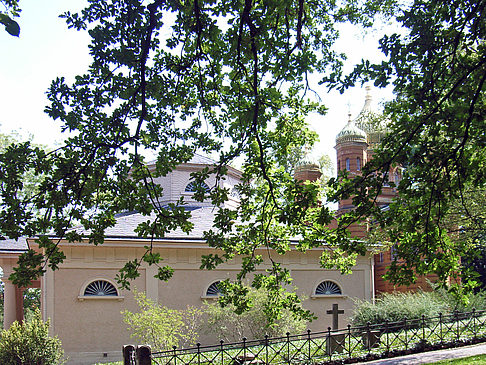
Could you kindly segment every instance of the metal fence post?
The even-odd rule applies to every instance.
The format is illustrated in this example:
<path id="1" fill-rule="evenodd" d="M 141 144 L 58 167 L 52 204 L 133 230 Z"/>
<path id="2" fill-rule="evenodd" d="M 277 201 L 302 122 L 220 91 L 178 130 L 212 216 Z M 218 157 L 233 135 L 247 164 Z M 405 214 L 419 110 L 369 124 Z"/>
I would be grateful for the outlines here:
<path id="1" fill-rule="evenodd" d="M 224 352 L 223 347 L 224 341 L 222 340 L 220 340 L 220 344 L 221 360 L 221 365 L 225 364 L 224 363 Z"/>
<path id="2" fill-rule="evenodd" d="M 128 344 L 130 345 L 125 345 L 122 347 L 123 361 L 123 365 L 134 365 L 135 363 L 135 353 L 136 349 L 134 345 Z"/>
<path id="3" fill-rule="evenodd" d="M 425 316 L 426 315 L 422 314 L 422 341 L 424 344 L 426 340 L 425 335 Z"/>
<path id="4" fill-rule="evenodd" d="M 247 338 L 245 337 L 243 337 L 243 359 L 245 359 L 247 358 L 246 349 L 246 342 Z M 244 361 L 246 360 L 242 360 Z"/>
<path id="5" fill-rule="evenodd" d="M 442 317 L 442 313 L 439 313 L 439 328 L 440 334 L 439 339 L 440 337 L 440 343 L 443 344 L 443 331 L 442 327 L 443 323 Z"/>
<path id="6" fill-rule="evenodd" d="M 201 355 L 200 348 L 201 344 L 199 343 L 197 343 L 197 352 L 198 360 L 198 364 L 200 364 L 200 353 Z"/>
<path id="7" fill-rule="evenodd" d="M 268 364 L 269 363 L 268 358 L 268 348 L 269 344 L 268 340 L 269 336 L 267 335 L 265 335 L 265 364 Z"/>
<path id="8" fill-rule="evenodd" d="M 475 339 L 477 338 L 476 323 L 476 319 L 475 321 L 476 315 L 476 309 L 474 308 L 472 309 L 473 325 L 473 338 Z"/>
<path id="9" fill-rule="evenodd" d="M 137 365 L 151 365 L 152 363 L 151 358 L 151 347 L 147 345 L 141 345 L 137 347 L 136 352 Z"/>
<path id="10" fill-rule="evenodd" d="M 311 331 L 309 328 L 307 331 L 308 348 L 308 357 L 310 363 L 311 361 L 311 336 L 310 338 Z"/>
<path id="11" fill-rule="evenodd" d="M 405 335 L 405 348 L 407 351 L 408 347 L 408 338 L 407 334 L 408 336 L 407 329 L 407 320 L 405 316 L 404 320 L 404 324 L 403 327 L 404 325 Z"/>
<path id="12" fill-rule="evenodd" d="M 460 336 L 459 327 L 459 319 L 458 312 L 456 309 L 454 312 L 454 316 L 456 323 L 456 340 L 459 340 Z"/>
<path id="13" fill-rule="evenodd" d="M 371 337 L 371 333 L 370 326 L 371 324 L 368 320 L 366 330 L 367 334 L 366 335 L 368 339 L 367 343 L 366 341 L 366 345 L 369 355 L 371 352 L 371 348 L 369 338 Z"/>
<path id="14" fill-rule="evenodd" d="M 290 355 L 290 332 L 288 332 L 286 333 L 287 341 L 287 355 L 288 363 L 289 365 L 291 364 Z"/>
<path id="15" fill-rule="evenodd" d="M 328 351 L 329 357 L 330 362 L 332 359 L 332 344 L 331 331 L 331 327 L 328 327 L 328 333 L 326 341 L 326 350 Z"/>
<path id="16" fill-rule="evenodd" d="M 348 345 L 349 347 L 348 352 L 350 358 L 352 353 L 351 336 L 351 326 L 352 325 L 348 324 Z"/>
<path id="17" fill-rule="evenodd" d="M 389 325 L 388 320 L 385 320 L 385 325 L 386 341 L 386 350 L 388 354 L 390 350 L 389 337 Z"/>

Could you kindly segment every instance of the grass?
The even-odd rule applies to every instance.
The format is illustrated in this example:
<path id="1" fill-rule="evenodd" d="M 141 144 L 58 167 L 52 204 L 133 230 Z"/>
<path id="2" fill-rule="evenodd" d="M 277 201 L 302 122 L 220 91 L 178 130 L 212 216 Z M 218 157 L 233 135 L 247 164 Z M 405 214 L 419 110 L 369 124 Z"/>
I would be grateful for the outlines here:
<path id="1" fill-rule="evenodd" d="M 469 364 L 478 365 L 486 365 L 486 354 L 482 354 L 484 355 L 477 355 L 469 357 L 454 359 L 443 360 L 438 362 L 431 363 L 429 364 L 440 365 L 448 364 L 459 365 L 471 365 Z"/>

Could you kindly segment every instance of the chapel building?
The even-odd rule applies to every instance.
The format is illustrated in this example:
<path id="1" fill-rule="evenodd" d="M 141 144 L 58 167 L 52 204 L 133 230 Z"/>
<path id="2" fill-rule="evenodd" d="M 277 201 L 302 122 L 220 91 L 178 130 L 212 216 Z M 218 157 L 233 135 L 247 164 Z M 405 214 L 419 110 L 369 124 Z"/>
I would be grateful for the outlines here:
<path id="1" fill-rule="evenodd" d="M 86 241 L 73 243 L 61 238 L 59 246 L 67 258 L 55 272 L 49 269 L 36 285 L 41 288 L 41 309 L 44 320 L 51 320 L 51 334 L 58 336 L 69 359 L 67 364 L 89 364 L 120 359 L 122 345 L 134 342 L 122 318 L 122 310 L 139 311 L 132 292 L 118 288 L 115 277 L 126 262 L 142 256 L 146 245 L 152 244 L 155 250 L 174 271 L 173 277 L 167 282 L 156 280 L 157 268 L 143 263 L 139 270 L 140 276 L 133 281 L 132 287 L 144 292 L 149 299 L 173 309 L 184 309 L 189 305 L 199 307 L 206 301 L 212 301 L 218 297 L 217 282 L 227 279 L 235 279 L 243 258 L 237 257 L 210 271 L 200 270 L 201 256 L 218 252 L 206 243 L 203 232 L 211 229 L 217 208 L 210 201 L 198 202 L 193 197 L 195 188 L 190 173 L 214 167 L 216 162 L 203 156 L 195 155 L 191 160 L 178 166 L 166 176 L 156 178 L 155 182 L 162 186 L 164 194 L 158 204 L 165 205 L 184 199 L 186 209 L 191 211 L 194 229 L 188 234 L 179 230 L 171 231 L 163 238 L 153 239 L 141 237 L 134 231 L 138 224 L 154 218 L 135 211 L 118 214 L 114 226 L 106 230 L 104 245 L 94 246 Z M 302 304 L 319 318 L 308 325 L 312 331 L 327 330 L 332 324 L 332 316 L 326 313 L 336 303 L 344 312 L 339 321 L 340 328 L 347 325 L 356 299 L 372 301 L 377 291 L 389 291 L 393 289 L 380 278 L 391 257 L 390 251 L 375 255 L 370 251 L 359 257 L 351 275 L 342 276 L 339 271 L 321 268 L 319 258 L 324 248 L 299 252 L 295 246 L 284 256 L 262 250 L 265 260 L 256 273 L 264 273 L 273 259 L 289 269 L 298 294 L 307 298 Z M 350 174 L 360 174 L 362 168 L 372 157 L 374 148 L 387 131 L 371 109 L 369 89 L 363 110 L 355 120 L 350 120 L 336 138 L 337 164 L 339 170 L 345 169 Z M 0 265 L 4 274 L 2 280 L 5 284 L 5 307 L 4 325 L 7 329 L 14 320 L 22 320 L 21 289 L 17 288 L 8 280 L 19 254 L 29 247 L 41 251 L 33 237 L 17 241 L 9 240 L 0 241 Z M 228 173 L 225 180 L 218 180 L 211 174 L 205 182 L 208 189 L 218 184 L 231 192 L 229 201 L 225 203 L 227 208 L 236 208 L 240 201 L 237 186 L 243 178 L 239 170 L 228 166 Z M 320 177 L 319 165 L 303 160 L 295 168 L 295 179 L 315 181 Z M 393 187 L 385 187 L 377 202 L 385 209 L 397 193 Z M 366 223 L 350 226 L 353 237 L 365 239 L 369 228 Z M 337 215 L 353 208 L 352 198 L 339 202 Z M 203 345 L 218 343 L 219 339 L 204 334 L 199 340 Z M 401 177 L 401 170 L 397 168 L 389 173 L 397 183 Z M 155 163 L 148 163 L 148 168 L 155 171 Z"/>
<path id="2" fill-rule="evenodd" d="M 336 135 L 337 172 L 344 171 L 351 177 L 362 174 L 362 167 L 373 158 L 374 151 L 387 133 L 387 121 L 372 108 L 372 98 L 370 94 L 371 87 L 367 86 L 364 106 L 358 116 L 353 121 L 350 114 L 346 126 Z M 431 275 L 424 277 L 419 277 L 415 283 L 409 286 L 396 286 L 382 278 L 394 258 L 394 245 L 390 248 L 374 255 L 374 280 L 375 294 L 384 293 L 413 291 L 420 290 L 431 290 L 428 280 L 433 281 L 437 276 Z M 399 165 L 391 168 L 385 181 L 380 194 L 376 200 L 376 204 L 382 209 L 386 209 L 398 193 L 397 187 L 402 177 L 402 169 Z M 360 239 L 366 239 L 371 228 L 369 222 L 365 221 L 353 224 L 349 228 L 351 236 Z M 346 212 L 355 208 L 351 197 L 340 201 L 336 215 L 339 216 Z M 387 181 L 393 181 L 395 187 L 391 186 Z"/>

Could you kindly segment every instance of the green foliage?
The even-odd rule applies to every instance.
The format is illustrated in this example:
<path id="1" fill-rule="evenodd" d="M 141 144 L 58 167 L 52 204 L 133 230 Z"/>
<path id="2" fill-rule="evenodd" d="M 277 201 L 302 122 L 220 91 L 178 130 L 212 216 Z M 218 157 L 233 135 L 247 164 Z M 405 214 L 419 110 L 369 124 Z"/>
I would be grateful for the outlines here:
<path id="1" fill-rule="evenodd" d="M 435 290 L 436 297 L 442 302 L 448 306 L 449 311 L 469 312 L 474 309 L 479 310 L 486 310 L 486 291 L 483 290 L 475 292 L 471 292 L 464 296 L 459 296 L 452 293 L 441 287 L 437 287 Z"/>
<path id="2" fill-rule="evenodd" d="M 135 292 L 135 297 L 140 311 L 135 313 L 126 310 L 122 312 L 124 322 L 128 325 L 130 336 L 141 344 L 147 344 L 157 351 L 170 350 L 173 346 L 180 347 L 194 346 L 198 336 L 197 332 L 201 311 L 194 307 L 189 307 L 185 310 L 174 310 L 158 304 L 152 300 L 147 298 L 144 292 Z"/>
<path id="3" fill-rule="evenodd" d="M 227 342 L 241 341 L 245 337 L 248 339 L 262 339 L 266 335 L 273 337 L 285 336 L 288 331 L 293 334 L 303 332 L 306 327 L 306 321 L 296 317 L 289 309 L 283 310 L 275 321 L 270 321 L 270 317 L 266 311 L 267 306 L 266 304 L 269 299 L 268 292 L 263 289 L 258 289 L 248 288 L 249 309 L 243 313 L 235 314 L 236 308 L 233 304 L 223 307 L 218 303 L 212 303 L 206 302 L 204 307 L 205 321 L 202 327 L 205 332 L 215 336 Z"/>
<path id="4" fill-rule="evenodd" d="M 441 313 L 446 314 L 449 309 L 447 303 L 441 300 L 435 293 L 429 292 L 422 292 L 412 293 L 400 293 L 386 294 L 376 299 L 375 304 L 367 301 L 357 301 L 355 309 L 352 318 L 352 322 L 353 326 L 364 326 L 369 322 L 372 324 L 381 324 L 386 321 L 393 322 L 402 321 L 404 318 L 411 319 L 421 318 L 423 314 L 427 318 L 438 316 Z"/>
<path id="5" fill-rule="evenodd" d="M 0 24 L 4 24 L 6 32 L 13 36 L 19 36 L 20 32 L 20 27 L 18 23 L 12 18 L 18 17 L 21 10 L 19 7 L 17 0 L 0 0 L 0 5 L 2 5 L 5 10 L 0 10 Z"/>
<path id="6" fill-rule="evenodd" d="M 460 258 L 472 250 L 469 242 L 451 239 L 452 228 L 446 220 L 455 201 L 467 206 L 461 194 L 467 187 L 486 189 L 486 155 L 484 136 L 485 94 L 485 51 L 484 0 L 423 1 L 403 2 L 370 0 L 318 1 L 229 1 L 216 0 L 178 1 L 92 0 L 81 13 L 64 13 L 68 27 L 90 33 L 92 63 L 85 74 L 78 75 L 72 83 L 61 77 L 53 81 L 47 93 L 47 115 L 60 122 L 64 131 L 71 132 L 63 147 L 49 153 L 27 143 L 15 144 L 0 153 L 0 233 L 12 238 L 37 235 L 40 249 L 23 254 L 11 279 L 21 286 L 42 274 L 47 266 L 55 270 L 65 258 L 52 235 L 76 242 L 83 237 L 68 228 L 80 221 L 91 244 L 103 244 L 105 229 L 114 225 L 116 213 L 127 210 L 156 217 L 140 225 L 135 233 L 144 238 L 161 238 L 174 229 L 191 232 L 190 212 L 185 210 L 183 199 L 167 207 L 157 204 L 164 191 L 152 181 L 199 152 L 220 157 L 214 166 L 192 175 L 198 186 L 213 172 L 219 182 L 225 178 L 226 166 L 241 156 L 244 182 L 238 187 L 242 196 L 240 208 L 231 212 L 223 206 L 229 194 L 218 184 L 207 193 L 202 189 L 195 195 L 199 199 L 208 198 L 218 207 L 214 227 L 203 235 L 210 246 L 221 253 L 203 257 L 202 268 L 211 269 L 239 255 L 244 263 L 235 283 L 228 289 L 224 300 L 240 312 L 248 307 L 242 283 L 266 260 L 259 252 L 271 251 L 282 256 L 294 246 L 291 240 L 300 237 L 295 246 L 298 251 L 322 247 L 323 242 L 334 251 L 325 252 L 321 260 L 322 266 L 348 272 L 356 257 L 367 252 L 366 242 L 349 239 L 348 224 L 366 219 L 377 223 L 397 246 L 397 259 L 386 276 L 400 285 L 415 281 L 417 275 L 435 273 L 442 283 L 461 272 Z M 335 214 L 326 206 L 317 204 L 321 198 L 319 184 L 297 184 L 288 170 L 288 154 L 312 144 L 316 137 L 305 121 L 310 112 L 324 112 L 324 106 L 307 95 L 309 75 L 319 74 L 327 85 L 344 88 L 371 77 L 379 87 L 394 81 L 396 99 L 386 108 L 390 132 L 363 170 L 363 176 L 331 180 L 330 199 L 338 200 L 352 196 L 356 210 L 340 216 L 337 230 L 327 228 Z M 388 60 L 376 66 L 364 60 L 351 75 L 343 75 L 343 56 L 334 51 L 338 23 L 343 22 L 371 26 L 376 15 L 387 17 L 394 14 L 402 33 L 386 35 L 380 45 Z M 251 284 L 269 290 L 271 307 L 265 309 L 272 320 L 278 319 L 282 310 L 289 309 L 308 319 L 311 315 L 298 306 L 298 296 L 284 295 L 279 289 L 292 283 L 288 270 L 274 257 L 271 268 Z M 374 202 L 391 167 L 399 165 L 405 168 L 399 196 L 386 212 L 379 209 Z M 126 289 L 143 261 L 159 266 L 163 259 L 148 247 L 144 256 L 128 262 L 117 278 Z M 36 194 L 30 197 L 22 196 L 23 176 L 29 170 L 42 177 Z M 140 154 L 140 150 L 156 154 L 155 170 L 148 170 Z M 171 268 L 163 266 L 156 277 L 166 280 L 171 276 Z M 18 1 L 4 0 L 8 9 L 15 9 Z M 462 282 L 465 289 L 473 288 L 467 277 Z"/>
<path id="7" fill-rule="evenodd" d="M 462 236 L 464 232 L 479 233 L 484 232 L 483 220 L 479 218 L 468 195 L 468 191 L 483 191 L 486 187 L 486 146 L 484 139 L 484 127 L 486 111 L 486 49 L 485 45 L 486 29 L 484 21 L 485 5 L 484 0 L 471 0 L 433 1 L 415 0 L 396 12 L 396 19 L 403 29 L 380 39 L 380 47 L 388 59 L 379 65 L 364 61 L 352 74 L 335 81 L 335 87 L 344 88 L 360 80 L 373 79 L 378 87 L 393 83 L 396 99 L 386 105 L 385 112 L 390 121 L 389 130 L 373 158 L 363 169 L 363 176 L 340 182 L 335 180 L 336 200 L 355 195 L 354 203 L 357 209 L 340 220 L 340 226 L 344 227 L 351 221 L 367 219 L 376 222 L 387 235 L 390 242 L 396 244 L 396 258 L 385 277 L 397 284 L 409 285 L 420 275 L 434 273 L 444 285 L 449 278 L 464 274 L 460 285 L 451 286 L 452 291 L 470 291 L 474 285 L 468 272 L 461 270 L 461 257 L 467 257 L 475 248 L 471 241 Z M 403 166 L 403 178 L 398 185 L 399 195 L 385 212 L 374 205 L 374 198 L 380 193 L 390 168 Z"/>
<path id="8" fill-rule="evenodd" d="M 356 305 L 352 318 L 352 324 L 358 326 L 365 325 L 369 322 L 372 324 L 380 324 L 388 320 L 389 322 L 400 321 L 404 319 L 421 318 L 422 314 L 427 318 L 438 316 L 439 313 L 446 314 L 451 314 L 455 311 L 464 312 L 469 312 L 474 309 L 479 310 L 486 310 L 486 292 L 470 293 L 465 296 L 459 296 L 450 292 L 442 287 L 430 284 L 436 288 L 433 292 L 399 293 L 384 294 L 375 300 L 375 304 L 365 301 L 357 301 Z"/>
<path id="9" fill-rule="evenodd" d="M 318 184 L 299 185 L 285 168 L 289 152 L 312 144 L 316 137 L 305 121 L 310 112 L 325 112 L 320 99 L 308 96 L 308 75 L 340 73 L 344 57 L 332 49 L 338 36 L 337 25 L 343 21 L 370 26 L 378 13 L 389 15 L 394 6 L 393 1 L 359 0 L 309 2 L 302 0 L 280 1 L 222 1 L 204 0 L 181 2 L 155 0 L 151 2 L 107 0 L 92 0 L 81 13 L 63 13 L 68 28 L 90 32 L 92 63 L 86 73 L 77 76 L 72 83 L 61 77 L 53 81 L 47 93 L 49 104 L 45 110 L 70 136 L 62 147 L 47 154 L 29 144 L 17 144 L 0 154 L 0 175 L 2 207 L 0 211 L 0 232 L 10 237 L 37 236 L 41 251 L 30 250 L 20 257 L 19 264 L 11 278 L 19 286 L 44 273 L 46 266 L 56 269 L 65 258 L 52 235 L 76 242 L 83 237 L 68 228 L 78 221 L 88 233 L 84 239 L 96 245 L 103 243 L 105 229 L 115 224 L 114 215 L 121 211 L 136 211 L 155 218 L 140 225 L 135 232 L 144 238 L 160 238 L 176 228 L 189 233 L 193 226 L 183 199 L 167 207 L 157 204 L 164 191 L 153 179 L 166 175 L 180 163 L 188 161 L 197 152 L 218 156 L 216 165 L 194 174 L 193 178 L 197 187 L 211 174 L 215 174 L 218 182 L 225 179 L 227 167 L 238 157 L 242 163 L 241 206 L 233 212 L 223 207 L 229 195 L 217 182 L 209 192 L 199 189 L 195 196 L 199 201 L 206 197 L 218 208 L 214 228 L 205 234 L 208 244 L 222 253 L 203 259 L 203 267 L 210 269 L 238 255 L 243 258 L 243 266 L 234 289 L 226 294 L 227 300 L 244 305 L 244 300 L 236 297 L 244 279 L 260 266 L 264 258 L 254 252 L 261 249 L 283 255 L 291 249 L 290 238 L 303 237 L 296 247 L 302 251 L 320 246 L 324 241 L 331 246 L 339 245 L 339 240 L 324 227 L 334 216 L 329 209 L 318 204 L 321 197 Z M 311 314 L 299 308 L 297 296 L 281 294 L 280 287 L 291 282 L 288 271 L 275 259 L 272 267 L 255 285 L 267 288 L 272 299 L 268 314 L 277 320 L 282 308 L 295 310 L 309 319 Z M 149 245 L 144 256 L 127 263 L 118 276 L 120 286 L 127 288 L 143 261 L 158 266 L 164 258 L 154 254 Z M 23 173 L 32 169 L 42 178 L 37 193 L 28 201 L 19 195 Z M 155 170 L 146 169 L 141 150 L 156 155 Z M 171 268 L 164 266 L 156 276 L 165 280 L 171 276 Z M 41 214 L 32 214 L 26 206 Z"/>
<path id="10" fill-rule="evenodd" d="M 40 311 L 37 309 L 35 314 L 31 321 L 22 323 L 14 322 L 10 328 L 1 332 L 0 341 L 0 363 L 6 365 L 54 365 L 62 363 L 63 352 L 60 340 L 56 337 L 50 337 L 48 333 L 49 322 L 42 322 Z"/>

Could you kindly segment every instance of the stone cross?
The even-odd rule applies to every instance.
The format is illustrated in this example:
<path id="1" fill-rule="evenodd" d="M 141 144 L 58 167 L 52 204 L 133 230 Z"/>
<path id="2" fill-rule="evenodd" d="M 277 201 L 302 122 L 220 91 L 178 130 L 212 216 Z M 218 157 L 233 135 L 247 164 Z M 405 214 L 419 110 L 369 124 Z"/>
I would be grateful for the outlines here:
<path id="1" fill-rule="evenodd" d="M 338 304 L 333 304 L 332 309 L 333 310 L 327 310 L 326 314 L 332 314 L 333 318 L 332 324 L 332 328 L 333 330 L 337 330 L 339 325 L 338 319 L 338 315 L 340 314 L 344 314 L 344 310 L 339 310 L 338 308 Z"/>

